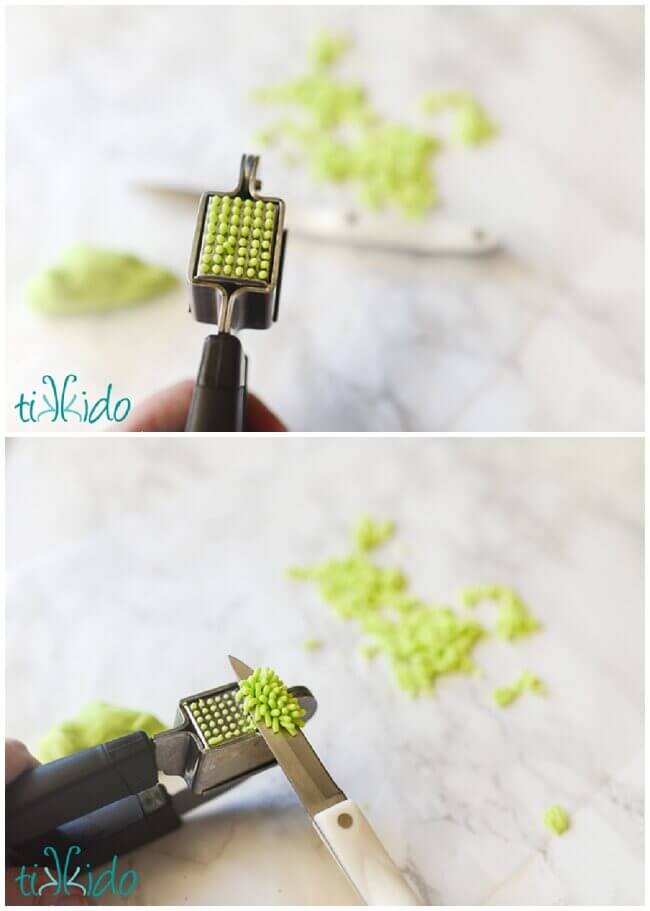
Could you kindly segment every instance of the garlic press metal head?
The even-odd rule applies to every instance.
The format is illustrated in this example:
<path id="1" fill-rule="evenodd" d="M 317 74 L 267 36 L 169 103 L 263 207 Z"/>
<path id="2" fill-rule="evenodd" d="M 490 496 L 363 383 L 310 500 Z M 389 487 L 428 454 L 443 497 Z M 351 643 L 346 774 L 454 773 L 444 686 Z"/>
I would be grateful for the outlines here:
<path id="1" fill-rule="evenodd" d="M 216 324 L 221 332 L 238 331 L 245 328 L 266 329 L 277 319 L 285 237 L 284 229 L 285 205 L 282 199 L 260 195 L 261 182 L 256 175 L 260 157 L 245 154 L 242 158 L 238 184 L 231 192 L 209 191 L 201 195 L 189 267 L 189 280 L 192 292 L 191 311 L 197 321 Z"/>

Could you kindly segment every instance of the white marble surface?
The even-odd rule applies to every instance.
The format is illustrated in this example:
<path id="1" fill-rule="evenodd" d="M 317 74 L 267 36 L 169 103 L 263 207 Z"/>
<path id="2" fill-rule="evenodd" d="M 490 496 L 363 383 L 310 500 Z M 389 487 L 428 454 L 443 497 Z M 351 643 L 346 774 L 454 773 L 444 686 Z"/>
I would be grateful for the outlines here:
<path id="1" fill-rule="evenodd" d="M 229 680 L 226 653 L 275 666 L 289 681 L 309 684 L 321 704 L 308 735 L 340 785 L 361 804 L 394 858 L 431 904 L 641 904 L 643 900 L 643 703 L 642 444 L 639 440 L 260 439 L 256 440 L 106 439 L 10 440 L 8 454 L 7 730 L 32 745 L 51 721 L 71 716 L 87 699 L 100 698 L 150 709 L 171 722 L 179 697 Z M 453 600 L 460 586 L 496 580 L 519 588 L 546 629 L 516 646 L 487 641 L 476 653 L 485 679 L 447 678 L 433 698 L 412 702 L 395 690 L 387 674 L 368 667 L 356 653 L 357 633 L 337 620 L 312 590 L 285 579 L 285 567 L 344 552 L 347 527 L 364 511 L 397 519 L 400 534 L 382 558 L 406 567 L 415 592 L 436 601 Z M 134 901 L 156 904 L 352 903 L 355 898 L 321 845 L 282 774 L 273 769 L 188 819 L 181 830 L 129 857 L 143 879 Z M 490 689 L 526 669 L 539 673 L 548 685 L 548 699 L 526 698 L 506 712 L 492 706 Z M 568 807 L 574 826 L 561 840 L 546 833 L 540 815 L 554 801 Z M 311 635 L 325 640 L 323 652 L 308 656 L 300 645 Z"/>
<path id="2" fill-rule="evenodd" d="M 185 274 L 195 213 L 130 192 L 128 177 L 164 175 L 230 187 L 241 155 L 268 114 L 247 101 L 249 88 L 301 71 L 307 37 L 322 25 L 352 31 L 358 46 L 344 69 L 368 85 L 380 109 L 399 115 L 427 89 L 452 86 L 478 93 L 503 128 L 499 141 L 481 151 L 443 155 L 439 169 L 446 216 L 484 225 L 504 238 L 505 251 L 493 259 L 428 261 L 309 244 L 293 237 L 287 259 L 281 319 L 270 333 L 245 333 L 252 360 L 251 385 L 296 430 L 638 430 L 642 428 L 643 250 L 643 11 L 639 8 L 324 8 L 124 7 L 14 7 L 8 10 L 8 427 L 23 430 L 10 406 L 45 373 L 76 372 L 93 397 L 111 381 L 119 393 L 137 399 L 178 378 L 194 375 L 204 330 L 186 314 L 187 290 L 131 312 L 91 319 L 42 320 L 25 310 L 24 282 L 72 242 L 85 241 L 127 248 Z M 266 189 L 294 201 L 342 205 L 352 199 L 347 190 L 317 189 L 268 151 L 262 163 Z"/>

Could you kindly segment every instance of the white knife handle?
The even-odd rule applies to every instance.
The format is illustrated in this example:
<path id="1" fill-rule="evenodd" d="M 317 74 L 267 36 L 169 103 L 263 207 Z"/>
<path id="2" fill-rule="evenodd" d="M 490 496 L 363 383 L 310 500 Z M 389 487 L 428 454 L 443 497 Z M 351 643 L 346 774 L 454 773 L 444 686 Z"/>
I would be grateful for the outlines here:
<path id="1" fill-rule="evenodd" d="M 368 905 L 420 905 L 421 903 L 406 882 L 398 868 L 391 859 L 374 831 L 357 805 L 351 801 L 345 800 L 315 815 L 313 819 L 316 829 L 363 900 Z"/>

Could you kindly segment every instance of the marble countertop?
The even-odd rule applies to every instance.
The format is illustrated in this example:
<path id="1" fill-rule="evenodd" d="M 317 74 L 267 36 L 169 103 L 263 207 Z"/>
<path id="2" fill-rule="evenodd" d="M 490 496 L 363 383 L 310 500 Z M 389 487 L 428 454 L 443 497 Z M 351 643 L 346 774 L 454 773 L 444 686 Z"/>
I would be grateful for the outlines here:
<path id="1" fill-rule="evenodd" d="M 309 737 L 341 788 L 361 804 L 394 859 L 430 904 L 641 904 L 643 900 L 643 624 L 642 441 L 633 439 L 498 440 L 389 438 L 265 439 L 124 439 L 10 439 L 7 462 L 7 731 L 33 746 L 50 723 L 72 716 L 86 700 L 101 699 L 153 711 L 171 723 L 179 697 L 231 680 L 226 653 L 273 666 L 291 683 L 305 683 L 316 694 L 320 708 L 309 726 Z M 415 592 L 434 602 L 454 602 L 461 586 L 496 581 L 519 589 L 545 630 L 514 645 L 487 640 L 476 652 L 484 678 L 453 677 L 441 682 L 434 697 L 412 701 L 396 690 L 386 672 L 358 656 L 356 630 L 339 622 L 313 591 L 285 578 L 286 567 L 345 553 L 348 528 L 363 511 L 397 520 L 399 535 L 378 558 L 405 567 Z M 125 858 L 142 876 L 131 902 L 155 904 L 350 904 L 355 900 L 279 770 L 270 770 L 188 817 L 181 829 Z M 537 672 L 548 685 L 548 699 L 526 697 L 506 711 L 492 705 L 490 691 L 525 670 Z M 556 802 L 568 808 L 574 826 L 562 839 L 551 836 L 540 823 L 544 809 Z M 325 641 L 322 651 L 307 655 L 301 643 L 313 635 Z"/>
<path id="2" fill-rule="evenodd" d="M 14 7 L 8 10 L 8 320 L 7 427 L 24 430 L 11 406 L 48 372 L 60 377 L 74 371 L 92 396 L 100 395 L 108 384 L 135 400 L 196 371 L 204 329 L 188 317 L 186 287 L 153 304 L 99 318 L 42 320 L 24 307 L 24 283 L 75 241 L 128 249 L 184 274 L 194 224 L 194 208 L 138 195 L 128 184 L 135 177 L 167 176 L 208 185 L 232 186 L 242 150 L 250 150 L 255 131 L 271 114 L 246 101 L 250 88 L 301 72 L 307 38 L 322 26 L 350 31 L 357 43 L 344 71 L 368 85 L 379 108 L 405 118 L 405 107 L 430 88 L 459 87 L 479 95 L 501 126 L 501 139 L 480 151 L 448 153 L 438 164 L 445 217 L 482 225 L 503 238 L 503 253 L 482 260 L 426 259 L 341 249 L 292 238 L 286 264 L 281 320 L 269 333 L 244 333 L 251 360 L 251 386 L 296 430 L 641 430 L 643 403 L 643 10 L 639 8 L 369 8 L 119 7 Z M 265 188 L 298 203 L 344 206 L 353 199 L 347 189 L 317 188 L 270 150 L 261 162 Z M 40 424 L 38 430 L 61 430 L 61 424 Z"/>

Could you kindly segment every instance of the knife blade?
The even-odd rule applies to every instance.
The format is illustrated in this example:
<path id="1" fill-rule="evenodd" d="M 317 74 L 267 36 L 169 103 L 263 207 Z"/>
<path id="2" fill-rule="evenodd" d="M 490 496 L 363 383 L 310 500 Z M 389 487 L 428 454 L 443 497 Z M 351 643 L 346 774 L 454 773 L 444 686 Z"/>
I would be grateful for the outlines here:
<path id="1" fill-rule="evenodd" d="M 474 256 L 492 253 L 498 250 L 500 245 L 496 237 L 485 229 L 477 225 L 468 225 L 437 216 L 425 222 L 408 222 L 391 216 L 374 213 L 369 214 L 355 208 L 339 209 L 317 207 L 307 208 L 292 204 L 287 206 L 286 224 L 292 234 L 310 239 L 350 246 L 392 252 L 402 252 L 423 255 L 451 255 Z M 148 180 L 135 179 L 130 183 L 136 190 L 160 197 L 197 205 L 203 190 L 197 187 L 185 186 L 164 179 Z"/>
<path id="2" fill-rule="evenodd" d="M 388 854 L 374 831 L 357 805 L 347 798 L 334 782 L 302 732 L 298 731 L 294 736 L 274 732 L 263 723 L 258 723 L 258 729 L 311 818 L 318 833 L 362 900 L 368 905 L 420 905 L 419 901 Z M 246 679 L 253 673 L 253 669 L 237 658 L 228 657 L 238 680 Z"/>

